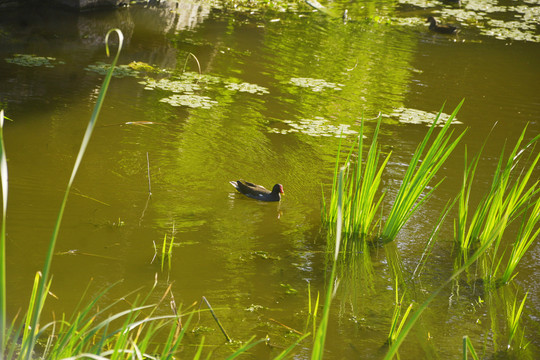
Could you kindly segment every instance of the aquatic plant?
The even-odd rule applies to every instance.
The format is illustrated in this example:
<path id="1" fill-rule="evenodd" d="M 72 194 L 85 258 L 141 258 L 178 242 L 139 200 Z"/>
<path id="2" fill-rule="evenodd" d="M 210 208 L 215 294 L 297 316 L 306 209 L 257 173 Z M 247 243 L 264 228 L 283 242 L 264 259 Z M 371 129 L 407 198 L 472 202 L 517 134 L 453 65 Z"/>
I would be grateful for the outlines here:
<path id="1" fill-rule="evenodd" d="M 519 307 L 516 310 L 517 299 L 517 295 L 514 300 L 513 305 L 510 311 L 508 312 L 507 317 L 509 328 L 508 349 L 510 349 L 520 321 L 523 310 L 524 304 L 528 294 L 528 291 L 523 298 Z"/>
<path id="2" fill-rule="evenodd" d="M 394 110 L 391 114 L 387 115 L 392 118 L 397 118 L 398 121 L 402 123 L 413 124 L 425 124 L 430 125 L 434 123 L 437 118 L 437 114 L 430 113 L 422 110 L 401 107 L 403 108 L 394 109 Z M 439 126 L 443 126 L 451 116 L 447 114 L 442 112 L 438 115 L 440 121 Z M 464 124 L 458 120 L 455 116 L 451 124 Z"/>
<path id="3" fill-rule="evenodd" d="M 380 150 L 377 139 L 381 122 L 380 117 L 372 137 L 372 141 L 363 166 L 361 155 L 355 165 L 351 164 L 352 148 L 349 153 L 345 162 L 344 178 L 342 186 L 345 190 L 342 195 L 338 195 L 339 187 L 338 181 L 339 157 L 339 148 L 336 162 L 330 204 L 327 210 L 323 192 L 323 203 L 322 212 L 323 222 L 327 224 L 336 224 L 338 212 L 338 197 L 342 196 L 342 211 L 343 231 L 346 235 L 344 243 L 353 238 L 363 239 L 367 235 L 372 235 L 376 224 L 376 215 L 384 197 L 384 193 L 377 198 L 383 171 L 390 158 L 390 152 L 380 164 Z M 363 150 L 363 143 L 364 121 L 362 121 L 358 140 L 358 153 L 361 154 Z"/>
<path id="4" fill-rule="evenodd" d="M 339 137 L 349 135 L 354 135 L 359 133 L 351 128 L 351 125 L 345 124 L 340 124 L 336 125 L 332 124 L 327 120 L 322 117 L 315 117 L 312 119 L 302 119 L 297 121 L 285 120 L 282 122 L 289 125 L 291 129 L 270 128 L 269 133 L 287 134 L 292 133 L 301 133 L 309 136 L 318 137 Z"/>
<path id="5" fill-rule="evenodd" d="M 537 198 L 535 202 L 536 204 L 533 208 L 528 217 L 524 218 L 517 236 L 516 240 L 513 244 L 511 253 L 508 259 L 507 264 L 501 277 L 497 279 L 496 283 L 501 285 L 509 282 L 515 276 L 514 274 L 517 266 L 533 242 L 537 239 L 540 234 L 540 227 L 536 227 L 540 222 L 540 202 Z"/>
<path id="6" fill-rule="evenodd" d="M 113 68 L 113 76 L 118 78 L 129 77 L 137 77 L 140 73 L 129 65 L 118 65 Z M 97 73 L 101 75 L 106 75 L 109 71 L 112 65 L 99 61 L 94 64 L 88 65 L 84 70 Z"/>
<path id="7" fill-rule="evenodd" d="M 0 109 L 0 179 L 2 190 L 2 222 L 0 230 L 0 313 L 0 354 L 4 354 L 5 345 L 10 336 L 7 332 L 6 313 L 6 260 L 6 219 L 8 199 L 8 175 L 7 160 L 3 136 L 4 118 L 4 113 L 3 109 Z"/>
<path id="8" fill-rule="evenodd" d="M 225 89 L 241 92 L 246 92 L 259 95 L 267 94 L 270 92 L 266 88 L 255 84 L 251 84 L 246 82 L 239 83 L 231 82 L 230 82 L 225 85 Z"/>
<path id="9" fill-rule="evenodd" d="M 495 242 L 495 235 L 474 252 L 465 262 L 462 266 L 455 270 L 453 274 L 436 289 L 430 293 L 431 294 L 418 308 L 409 318 L 409 319 L 404 325 L 396 338 L 389 348 L 384 358 L 385 360 L 389 360 L 393 359 L 408 334 L 420 317 L 423 312 L 441 291 L 451 282 L 457 278 L 460 274 L 466 270 L 486 252 L 491 245 L 494 240 Z"/>
<path id="10" fill-rule="evenodd" d="M 199 108 L 210 109 L 213 105 L 217 104 L 217 102 L 206 96 L 195 95 L 191 94 L 184 94 L 182 95 L 172 95 L 168 97 L 158 100 L 161 102 L 167 103 L 173 106 L 184 106 L 194 108 Z"/>
<path id="11" fill-rule="evenodd" d="M 452 122 L 463 103 L 462 100 L 435 137 L 428 148 L 428 144 L 440 118 L 442 109 L 429 129 L 423 140 L 416 149 L 407 169 L 395 200 L 392 206 L 389 214 L 383 227 L 381 236 L 384 241 L 390 241 L 394 240 L 398 233 L 406 222 L 412 215 L 416 211 L 426 202 L 441 183 L 442 180 L 432 186 L 428 193 L 423 195 L 424 191 L 431 182 L 440 168 L 455 148 L 467 130 L 462 131 L 455 139 L 451 140 L 454 131 L 449 131 Z"/>
<path id="12" fill-rule="evenodd" d="M 411 303 L 407 308 L 400 322 L 399 320 L 401 314 L 402 305 L 405 293 L 399 299 L 398 278 L 396 275 L 395 280 L 395 303 L 392 318 L 390 330 L 387 339 L 387 344 L 392 344 L 397 338 L 401 332 L 402 328 L 405 323 L 412 308 L 413 304 Z"/>
<path id="13" fill-rule="evenodd" d="M 312 91 L 319 92 L 328 88 L 329 89 L 338 90 L 342 90 L 343 84 L 338 84 L 326 81 L 322 79 L 306 78 L 291 78 L 290 83 L 297 86 L 311 89 Z"/>
<path id="14" fill-rule="evenodd" d="M 532 206 L 532 200 L 537 192 L 536 188 L 538 181 L 527 187 L 533 171 L 540 158 L 539 153 L 526 168 L 517 174 L 519 160 L 524 160 L 525 150 L 533 145 L 539 139 L 540 135 L 531 140 L 523 149 L 520 148 L 526 131 L 525 127 L 515 145 L 504 161 L 504 148 L 503 148 L 493 176 L 491 186 L 489 191 L 474 209 L 470 208 L 469 199 L 480 153 L 465 168 L 463 181 L 459 196 L 458 218 L 455 222 L 455 239 L 462 250 L 466 251 L 478 244 L 483 244 L 495 234 L 497 239 L 494 251 L 495 255 L 506 228 L 518 215 Z M 530 241 L 533 229 L 538 222 L 538 215 L 533 211 L 523 234 L 525 242 Z M 514 255 L 522 253 L 519 249 Z M 497 234 L 492 233 L 498 230 Z M 496 272 L 497 268 L 492 273 Z"/>
<path id="15" fill-rule="evenodd" d="M 336 278 L 336 268 L 340 250 L 342 231 L 342 213 L 344 189 L 343 183 L 344 173 L 342 168 L 337 176 L 337 194 L 336 213 L 335 248 L 334 252 L 331 272 L 328 281 L 326 294 L 320 322 L 315 333 L 314 342 L 312 348 L 311 360 L 322 359 L 323 356 L 326 334 L 328 330 L 328 325 L 330 308 L 335 289 L 335 286 L 337 289 Z"/>
<path id="16" fill-rule="evenodd" d="M 58 64 L 65 64 L 65 62 L 57 59 L 53 57 L 47 57 L 39 56 L 31 54 L 14 54 L 12 58 L 6 58 L 5 61 L 9 63 L 15 64 L 20 66 L 31 67 L 37 67 L 44 66 L 42 67 L 52 68 Z"/>
<path id="17" fill-rule="evenodd" d="M 474 360 L 478 360 L 480 359 L 475 350 L 472 343 L 467 335 L 463 337 L 463 360 L 467 360 L 468 358 L 468 353 L 470 352 Z"/>
<path id="18" fill-rule="evenodd" d="M 142 81 L 138 83 L 146 86 L 143 88 L 146 90 L 153 90 L 157 88 L 162 90 L 171 91 L 175 93 L 192 93 L 197 90 L 201 90 L 200 86 L 190 80 L 174 80 L 164 79 L 156 80 L 152 78 L 147 77 Z"/>

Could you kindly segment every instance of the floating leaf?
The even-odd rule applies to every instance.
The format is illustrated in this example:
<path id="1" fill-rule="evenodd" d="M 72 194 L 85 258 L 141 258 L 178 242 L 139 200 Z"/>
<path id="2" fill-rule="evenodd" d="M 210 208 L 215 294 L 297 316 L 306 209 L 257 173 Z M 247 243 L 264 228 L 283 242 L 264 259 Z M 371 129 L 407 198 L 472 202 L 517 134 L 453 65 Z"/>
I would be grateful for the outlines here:
<path id="1" fill-rule="evenodd" d="M 252 84 L 245 82 L 241 83 L 229 83 L 225 85 L 226 89 L 242 92 L 247 92 L 249 93 L 262 95 L 263 94 L 268 94 L 269 92 L 267 89 L 261 86 L 254 84 Z"/>
<path id="2" fill-rule="evenodd" d="M 316 117 L 313 119 L 303 119 L 297 122 L 288 120 L 283 121 L 290 126 L 290 129 L 281 129 L 273 128 L 268 131 L 271 133 L 285 134 L 299 132 L 310 136 L 319 137 L 323 136 L 328 137 L 332 136 L 339 137 L 342 135 L 357 134 L 357 131 L 350 129 L 350 125 L 344 124 L 333 125 L 327 120 L 321 117 Z"/>
<path id="3" fill-rule="evenodd" d="M 421 110 L 402 107 L 394 110 L 394 112 L 388 115 L 384 116 L 389 117 L 397 118 L 399 122 L 403 123 L 414 124 L 422 124 L 431 125 L 436 118 L 436 114 L 427 112 Z M 439 126 L 443 126 L 446 122 L 450 115 L 443 113 L 441 113 L 439 124 Z M 455 118 L 454 119 L 451 124 L 464 124 Z"/>
<path id="4" fill-rule="evenodd" d="M 122 78 L 128 76 L 137 77 L 139 73 L 128 65 L 118 65 L 114 68 L 113 75 L 115 77 Z M 106 75 L 111 65 L 101 62 L 96 62 L 95 64 L 89 65 L 84 69 L 87 71 L 95 72 L 101 75 Z"/>
<path id="5" fill-rule="evenodd" d="M 33 67 L 37 67 L 41 66 L 51 68 L 58 64 L 65 64 L 65 62 L 58 60 L 53 57 L 44 57 L 38 56 L 31 54 L 14 54 L 13 58 L 6 58 L 5 61 L 9 63 L 15 64 L 20 66 Z"/>
<path id="6" fill-rule="evenodd" d="M 190 94 L 185 94 L 181 95 L 173 95 L 169 97 L 161 99 L 158 101 L 168 103 L 173 106 L 185 106 L 193 108 L 203 108 L 207 109 L 218 103 L 217 101 L 211 100 L 209 97 Z"/>
<path id="7" fill-rule="evenodd" d="M 294 85 L 302 87 L 311 88 L 311 90 L 316 92 L 324 90 L 326 88 L 337 90 L 343 90 L 340 88 L 345 85 L 328 82 L 322 79 L 306 78 L 291 78 L 289 82 Z"/>
<path id="8" fill-rule="evenodd" d="M 177 93 L 192 93 L 196 90 L 200 90 L 200 86 L 190 81 L 182 80 L 173 80 L 165 79 L 155 80 L 151 78 L 145 78 L 145 80 L 138 83 L 145 85 L 145 90 L 153 90 L 157 88 L 162 90 L 171 91 Z"/>

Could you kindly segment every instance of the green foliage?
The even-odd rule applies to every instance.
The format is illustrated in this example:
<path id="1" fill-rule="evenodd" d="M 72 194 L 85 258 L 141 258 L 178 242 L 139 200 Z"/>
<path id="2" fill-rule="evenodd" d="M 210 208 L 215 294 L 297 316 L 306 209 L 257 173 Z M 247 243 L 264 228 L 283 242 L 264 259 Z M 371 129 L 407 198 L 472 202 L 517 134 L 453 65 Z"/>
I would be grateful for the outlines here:
<path id="1" fill-rule="evenodd" d="M 387 344 L 392 344 L 397 338 L 401 332 L 403 326 L 407 319 L 409 314 L 412 309 L 413 304 L 411 303 L 408 307 L 398 325 L 398 323 L 401 313 L 402 305 L 404 297 L 404 293 L 400 300 L 399 296 L 398 283 L 398 278 L 396 275 L 395 288 L 395 301 L 394 310 L 392 318 L 391 326 L 387 340 Z"/>
<path id="2" fill-rule="evenodd" d="M 453 140 L 451 140 L 454 131 L 449 131 L 450 125 L 463 103 L 463 99 L 430 144 L 432 145 L 427 146 L 430 140 L 442 112 L 441 110 L 423 140 L 417 148 L 410 162 L 395 200 L 382 230 L 382 237 L 384 241 L 390 241 L 394 240 L 398 233 L 406 222 L 412 215 L 416 211 L 426 202 L 441 183 L 440 181 L 432 187 L 430 191 L 421 198 L 422 194 L 443 164 L 455 148 L 465 133 L 465 130 Z"/>
<path id="3" fill-rule="evenodd" d="M 527 292 L 521 302 L 520 306 L 516 310 L 517 299 L 517 295 L 514 300 L 513 305 L 507 316 L 510 332 L 509 330 L 508 348 L 511 349 L 512 341 L 516 333 L 523 310 L 524 304 L 528 294 Z"/>
<path id="4" fill-rule="evenodd" d="M 381 239 L 385 242 L 394 240 L 398 233 L 407 221 L 429 198 L 433 192 L 442 182 L 435 184 L 429 192 L 422 197 L 423 193 L 445 161 L 455 148 L 465 133 L 464 131 L 452 140 L 453 131 L 448 130 L 451 124 L 463 102 L 463 100 L 457 107 L 430 144 L 428 145 L 442 113 L 442 108 L 423 140 L 417 148 L 404 177 L 396 198 L 380 234 Z M 354 166 L 350 165 L 352 149 L 346 160 L 346 170 L 344 184 L 345 191 L 343 195 L 343 230 L 347 237 L 360 239 L 376 236 L 375 232 L 378 210 L 385 195 L 377 196 L 383 172 L 391 154 L 390 152 L 380 165 L 380 152 L 377 140 L 380 123 L 380 118 L 373 135 L 372 142 L 365 160 L 365 165 L 359 160 Z M 339 166 L 339 148 L 338 153 L 329 208 L 324 203 L 322 211 L 323 222 L 327 224 L 335 224 L 336 212 L 336 188 L 337 170 Z M 359 136 L 358 150 L 360 159 L 363 145 L 363 123 Z"/>
<path id="5" fill-rule="evenodd" d="M 489 192 L 484 196 L 475 208 L 471 208 L 469 203 L 475 174 L 481 151 L 467 165 L 467 153 L 465 153 L 465 168 L 462 185 L 458 198 L 458 217 L 454 224 L 455 239 L 465 256 L 473 247 L 483 245 L 489 239 L 495 239 L 492 255 L 494 261 L 486 273 L 488 279 L 494 279 L 502 263 L 504 252 L 498 254 L 500 244 L 506 229 L 519 215 L 523 215 L 523 221 L 502 276 L 495 281 L 497 286 L 505 284 L 511 280 L 517 266 L 524 254 L 540 233 L 540 229 L 537 226 L 540 220 L 540 207 L 537 197 L 538 192 L 537 188 L 538 180 L 530 184 L 532 174 L 540 159 L 539 153 L 522 169 L 518 166 L 520 162 L 527 162 L 531 158 L 532 150 L 526 158 L 528 148 L 534 149 L 534 145 L 540 137 L 538 135 L 522 148 L 521 147 L 525 134 L 525 128 L 511 151 L 505 159 L 503 148 L 496 167 Z"/>
<path id="6" fill-rule="evenodd" d="M 470 352 L 474 360 L 479 360 L 479 358 L 468 336 L 464 336 L 463 339 L 463 360 L 467 360 L 468 358 L 468 352 Z"/>
<path id="7" fill-rule="evenodd" d="M 349 153 L 345 162 L 344 173 L 343 185 L 338 183 L 339 151 L 336 163 L 329 209 L 323 206 L 322 215 L 325 224 L 337 224 L 338 207 L 341 206 L 343 232 L 345 236 L 344 246 L 349 238 L 363 238 L 372 234 L 376 223 L 376 217 L 380 205 L 384 197 L 384 193 L 377 198 L 383 171 L 390 157 L 391 153 L 387 155 L 380 165 L 380 150 L 377 139 L 381 121 L 380 117 L 372 138 L 372 142 L 367 154 L 364 166 L 360 155 L 358 161 L 351 166 L 351 156 L 353 148 Z M 358 152 L 361 153 L 363 148 L 364 126 L 362 122 L 358 140 Z M 337 193 L 341 185 L 344 190 L 342 194 Z M 342 204 L 337 203 L 341 195 Z M 326 204 L 323 193 L 323 204 Z"/>

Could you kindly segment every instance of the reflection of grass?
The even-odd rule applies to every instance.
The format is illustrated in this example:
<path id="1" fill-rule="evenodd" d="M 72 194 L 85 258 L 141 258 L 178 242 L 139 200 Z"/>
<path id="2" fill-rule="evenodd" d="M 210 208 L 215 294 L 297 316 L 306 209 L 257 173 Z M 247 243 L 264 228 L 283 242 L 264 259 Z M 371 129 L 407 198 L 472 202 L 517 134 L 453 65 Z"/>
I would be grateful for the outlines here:
<path id="1" fill-rule="evenodd" d="M 404 297 L 404 293 L 399 299 L 398 282 L 398 278 L 396 275 L 395 288 L 395 301 L 394 310 L 392 318 L 391 327 L 387 339 L 387 343 L 392 344 L 397 338 L 401 332 L 402 329 L 412 308 L 413 304 L 411 303 L 408 307 L 400 321 L 398 326 L 399 317 L 401 316 L 402 304 Z"/>

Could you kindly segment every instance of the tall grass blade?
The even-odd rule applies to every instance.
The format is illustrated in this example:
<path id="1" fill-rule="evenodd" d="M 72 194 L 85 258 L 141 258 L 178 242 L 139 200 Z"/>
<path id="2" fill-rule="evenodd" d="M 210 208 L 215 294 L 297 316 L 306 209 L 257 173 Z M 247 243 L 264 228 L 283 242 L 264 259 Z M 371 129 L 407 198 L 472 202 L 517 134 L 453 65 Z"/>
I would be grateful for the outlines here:
<path id="1" fill-rule="evenodd" d="M 534 230 L 538 223 L 540 223 L 540 202 L 537 198 L 536 203 L 527 220 L 520 230 L 518 234 L 516 242 L 512 245 L 512 251 L 506 267 L 502 276 L 497 280 L 500 285 L 508 283 L 513 277 L 513 275 L 519 263 L 533 242 L 537 239 L 540 234 L 540 227 Z"/>
<path id="2" fill-rule="evenodd" d="M 394 357 L 405 338 L 423 312 L 444 287 L 448 285 L 452 281 L 458 277 L 458 275 L 467 269 L 481 256 L 485 253 L 495 239 L 495 234 L 490 239 L 477 249 L 473 255 L 467 259 L 463 266 L 456 270 L 452 276 L 448 279 L 430 295 L 422 305 L 415 311 L 407 322 L 394 342 L 393 342 L 384 358 L 386 360 L 390 360 Z"/>
<path id="3" fill-rule="evenodd" d="M 7 339 L 6 302 L 7 297 L 6 292 L 6 244 L 5 240 L 6 230 L 6 220 L 8 197 L 8 175 L 7 162 L 3 137 L 4 115 L 3 109 L 0 109 L 0 178 L 2 190 L 2 222 L 0 232 L 0 356 L 4 353 Z"/>
<path id="4" fill-rule="evenodd" d="M 453 140 L 451 140 L 454 131 L 449 131 L 450 125 L 463 103 L 463 99 L 451 115 L 434 139 L 428 148 L 428 143 L 436 127 L 442 112 L 442 108 L 428 131 L 422 142 L 418 146 L 412 159 L 411 160 L 395 200 L 382 230 L 382 238 L 385 242 L 394 240 L 398 233 L 407 221 L 412 215 L 416 211 L 430 198 L 433 192 L 442 182 L 435 184 L 429 192 L 422 198 L 422 194 L 441 167 L 465 134 L 466 130 L 462 132 Z"/>
<path id="5" fill-rule="evenodd" d="M 316 331 L 312 352 L 311 360 L 322 359 L 323 356 L 326 334 L 328 327 L 329 315 L 332 298 L 334 291 L 334 284 L 336 276 L 336 266 L 339 254 L 341 242 L 342 223 L 343 189 L 343 175 L 344 169 L 342 168 L 339 173 L 337 191 L 338 191 L 337 202 L 337 210 L 336 233 L 335 250 L 331 273 L 328 284 L 323 312 L 319 325 Z"/>
<path id="6" fill-rule="evenodd" d="M 512 348 L 511 347 L 512 341 L 517 331 L 517 330 L 522 313 L 525 301 L 528 295 L 528 291 L 522 300 L 520 305 L 516 312 L 516 308 L 517 296 L 515 297 L 513 305 L 512 310 L 508 317 L 510 331 L 508 343 L 508 349 Z"/>
<path id="7" fill-rule="evenodd" d="M 474 360 L 479 360 L 479 357 L 476 352 L 471 341 L 470 340 L 468 336 L 464 336 L 463 339 L 463 360 L 467 360 L 468 358 L 468 352 L 470 352 Z"/>
<path id="8" fill-rule="evenodd" d="M 118 29 L 112 29 L 107 34 L 105 38 L 107 56 L 109 52 L 108 40 L 111 33 L 116 32 L 119 41 L 117 53 L 111 64 L 110 68 L 106 75 L 99 93 L 97 99 L 91 118 L 88 124 L 69 180 L 63 198 L 51 238 L 42 271 L 42 277 L 36 295 L 37 299 L 36 304 L 40 304 L 44 302 L 47 294 L 45 289 L 49 279 L 51 265 L 55 247 L 68 197 L 74 180 L 88 145 L 100 112 L 115 67 L 118 60 L 123 43 L 123 33 Z M 41 313 L 40 308 L 34 308 L 30 322 L 31 332 L 29 340 L 23 352 L 27 360 L 30 360 L 31 354 L 34 347 L 39 326 L 39 320 Z"/>

